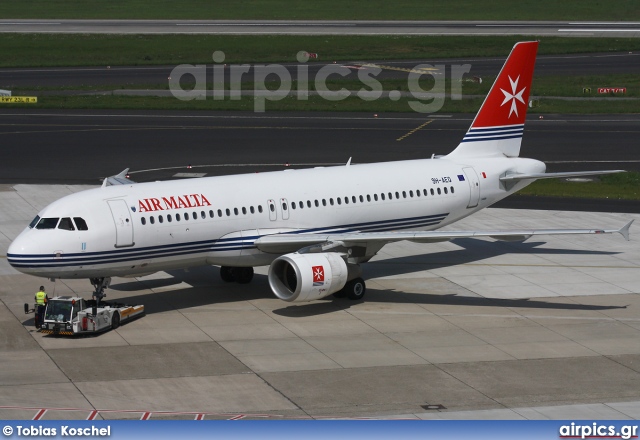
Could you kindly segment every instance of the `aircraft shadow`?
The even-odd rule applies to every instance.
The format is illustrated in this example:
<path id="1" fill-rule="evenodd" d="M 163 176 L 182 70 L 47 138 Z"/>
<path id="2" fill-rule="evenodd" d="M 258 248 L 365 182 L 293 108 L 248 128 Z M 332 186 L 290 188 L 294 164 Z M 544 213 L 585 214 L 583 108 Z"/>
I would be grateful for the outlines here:
<path id="1" fill-rule="evenodd" d="M 373 277 L 391 276 L 442 268 L 476 262 L 495 257 L 506 255 L 530 254 L 543 255 L 601 255 L 608 256 L 617 254 L 618 252 L 564 249 L 538 248 L 546 242 L 490 242 L 469 238 L 452 240 L 451 242 L 461 247 L 462 249 L 391 258 L 383 260 L 375 260 L 362 266 L 364 274 Z M 512 263 L 517 264 L 517 259 Z"/>
<path id="2" fill-rule="evenodd" d="M 118 297 L 118 301 L 133 304 L 144 304 L 147 314 L 160 313 L 174 310 L 218 304 L 273 298 L 266 276 L 256 274 L 251 284 L 245 285 L 223 282 L 219 276 L 219 268 L 212 266 L 203 266 L 182 270 L 168 271 L 169 277 L 161 279 L 144 279 L 111 285 L 110 290 L 121 292 L 139 291 L 143 288 L 157 290 L 151 294 L 136 295 L 127 297 Z M 489 242 L 473 239 L 459 239 L 452 241 L 462 249 L 386 259 L 363 265 L 365 277 L 378 277 L 398 275 L 469 263 L 507 254 L 570 255 L 613 255 L 617 252 L 537 248 L 545 242 Z M 563 303 L 526 299 L 498 299 L 460 296 L 455 294 L 415 293 L 390 290 L 368 289 L 364 301 L 371 303 L 403 303 L 520 308 L 578 310 L 605 310 L 625 308 L 625 306 L 588 305 L 573 303 Z M 355 303 L 347 299 L 339 299 L 329 296 L 323 300 L 307 304 L 292 304 L 272 311 L 278 315 L 290 317 L 304 317 L 320 315 L 348 309 Z"/>

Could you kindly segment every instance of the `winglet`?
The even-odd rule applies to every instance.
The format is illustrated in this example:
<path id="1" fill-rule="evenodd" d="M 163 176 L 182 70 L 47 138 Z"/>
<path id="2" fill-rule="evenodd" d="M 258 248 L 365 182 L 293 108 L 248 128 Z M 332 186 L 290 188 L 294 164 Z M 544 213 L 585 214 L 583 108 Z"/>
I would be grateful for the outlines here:
<path id="1" fill-rule="evenodd" d="M 624 226 L 619 230 L 616 232 L 620 233 L 628 242 L 630 240 L 629 231 L 631 225 L 634 221 L 635 220 L 631 220 Z"/>

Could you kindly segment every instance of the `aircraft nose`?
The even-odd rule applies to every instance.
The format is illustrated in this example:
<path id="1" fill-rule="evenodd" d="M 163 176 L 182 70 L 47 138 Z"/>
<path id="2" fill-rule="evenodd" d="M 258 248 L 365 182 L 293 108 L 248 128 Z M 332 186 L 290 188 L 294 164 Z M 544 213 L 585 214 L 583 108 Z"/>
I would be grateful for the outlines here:
<path id="1" fill-rule="evenodd" d="M 23 271 L 24 264 L 28 261 L 29 257 L 39 254 L 40 248 L 38 242 L 27 236 L 23 233 L 18 236 L 10 245 L 7 252 L 7 259 L 11 266 L 20 271 Z"/>

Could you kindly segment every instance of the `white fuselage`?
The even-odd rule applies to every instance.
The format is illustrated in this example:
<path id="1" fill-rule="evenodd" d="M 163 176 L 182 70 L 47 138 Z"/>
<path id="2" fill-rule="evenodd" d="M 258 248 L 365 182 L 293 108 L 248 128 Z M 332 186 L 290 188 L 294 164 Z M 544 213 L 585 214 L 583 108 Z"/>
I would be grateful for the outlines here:
<path id="1" fill-rule="evenodd" d="M 266 265 L 279 255 L 260 252 L 253 243 L 260 236 L 282 232 L 307 233 L 407 230 L 433 230 L 454 222 L 494 203 L 527 185 L 530 181 L 523 181 L 508 189 L 498 179 L 506 173 L 524 173 L 545 172 L 544 164 L 536 160 L 495 156 L 474 159 L 465 156 L 463 164 L 447 158 L 379 163 L 205 178 L 108 186 L 72 194 L 49 205 L 38 214 L 41 218 L 83 218 L 88 230 L 45 229 L 27 228 L 12 242 L 7 255 L 12 266 L 25 273 L 52 278 L 82 278 L 136 275 L 199 265 L 250 266 Z"/>

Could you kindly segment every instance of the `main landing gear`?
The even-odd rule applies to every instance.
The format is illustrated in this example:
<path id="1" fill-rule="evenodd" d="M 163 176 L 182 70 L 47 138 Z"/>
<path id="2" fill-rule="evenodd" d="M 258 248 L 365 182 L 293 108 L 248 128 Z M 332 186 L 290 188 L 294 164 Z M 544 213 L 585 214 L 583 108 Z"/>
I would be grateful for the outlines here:
<path id="1" fill-rule="evenodd" d="M 240 284 L 247 284 L 251 282 L 254 274 L 254 271 L 252 267 L 235 267 L 221 266 L 220 271 L 220 275 L 223 281 L 228 282 L 236 282 Z"/>

